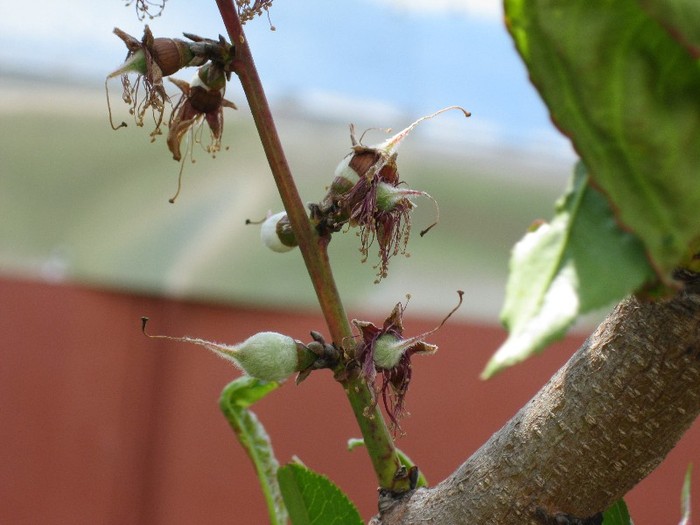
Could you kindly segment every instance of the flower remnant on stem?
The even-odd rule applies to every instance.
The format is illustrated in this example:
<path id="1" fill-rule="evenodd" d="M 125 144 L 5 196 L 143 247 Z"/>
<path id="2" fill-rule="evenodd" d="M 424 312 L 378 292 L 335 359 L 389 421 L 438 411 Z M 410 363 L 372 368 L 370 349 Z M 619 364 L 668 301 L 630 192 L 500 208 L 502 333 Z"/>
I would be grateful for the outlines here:
<path id="1" fill-rule="evenodd" d="M 160 128 L 163 121 L 166 104 L 170 100 L 163 85 L 163 77 L 176 72 L 184 55 L 188 64 L 194 57 L 183 40 L 163 38 L 155 39 L 147 24 L 144 29 L 144 35 L 140 41 L 118 28 L 114 28 L 114 32 L 124 43 L 128 50 L 125 62 L 108 76 L 106 81 L 120 75 L 123 88 L 122 97 L 123 101 L 128 104 L 137 126 L 143 126 L 145 115 L 150 108 L 156 126 L 150 135 L 152 141 L 161 133 Z M 136 81 L 132 84 L 128 73 L 137 73 Z M 112 124 L 113 130 L 127 125 L 123 123 L 116 127 Z"/>
<path id="2" fill-rule="evenodd" d="M 241 24 L 244 24 L 257 16 L 262 16 L 263 13 L 266 13 L 269 21 L 269 8 L 272 6 L 273 0 L 236 0 L 237 8 Z M 275 30 L 274 26 L 270 24 L 270 29 Z"/>
<path id="3" fill-rule="evenodd" d="M 153 19 L 160 16 L 164 9 L 167 0 L 126 0 L 125 5 L 127 7 L 135 4 L 136 13 L 139 20 L 142 21 L 146 18 Z M 155 11 L 151 10 L 151 7 L 156 7 Z"/>
<path id="4" fill-rule="evenodd" d="M 412 376 L 411 356 L 415 354 L 431 355 L 438 350 L 438 346 L 424 342 L 426 338 L 440 329 L 461 305 L 463 300 L 463 292 L 458 290 L 459 302 L 446 316 L 438 326 L 427 332 L 407 339 L 403 339 L 403 315 L 407 305 L 398 302 L 381 328 L 368 321 L 353 320 L 352 322 L 360 331 L 362 339 L 355 356 L 368 383 L 375 385 L 375 402 L 380 395 L 395 432 L 400 431 L 399 419 L 405 414 L 404 401 Z M 382 377 L 381 386 L 377 387 L 375 381 L 378 372 Z"/>
<path id="5" fill-rule="evenodd" d="M 184 135 L 206 121 L 211 131 L 211 143 L 206 147 L 206 151 L 214 156 L 221 148 L 221 139 L 223 131 L 223 107 L 237 109 L 234 103 L 224 98 L 226 82 L 225 71 L 213 63 L 208 63 L 200 68 L 190 83 L 174 78 L 169 79 L 180 89 L 182 94 L 175 106 L 169 122 L 169 130 L 167 142 L 174 159 L 178 161 L 182 160 L 181 147 L 181 141 Z"/>
<path id="6" fill-rule="evenodd" d="M 395 135 L 375 146 L 366 146 L 356 139 L 354 126 L 350 126 L 352 150 L 337 166 L 334 179 L 324 199 L 318 204 L 311 205 L 311 216 L 320 235 L 327 238 L 333 233 L 341 230 L 346 224 L 350 227 L 357 227 L 363 263 L 367 260 L 370 247 L 377 241 L 380 262 L 374 267 L 378 269 L 376 283 L 388 275 L 389 259 L 398 254 L 408 255 L 406 251 L 411 229 L 410 213 L 416 206 L 411 199 L 420 196 L 427 197 L 436 204 L 436 221 L 420 232 L 421 237 L 438 223 L 439 211 L 436 201 L 427 193 L 409 188 L 399 178 L 396 150 L 404 138 L 421 122 L 453 109 L 459 109 L 467 118 L 471 114 L 459 106 L 452 106 L 420 118 Z"/>
<path id="7" fill-rule="evenodd" d="M 156 126 L 150 134 L 152 143 L 160 135 L 166 107 L 171 102 L 163 84 L 163 78 L 169 76 L 186 67 L 199 67 L 194 79 L 189 83 L 171 77 L 170 80 L 181 90 L 181 96 L 173 109 L 168 122 L 169 130 L 167 144 L 175 160 L 180 161 L 183 157 L 181 150 L 181 139 L 191 130 L 190 148 L 196 142 L 201 142 L 195 132 L 205 120 L 211 130 L 211 141 L 204 149 L 213 156 L 221 149 L 221 139 L 223 131 L 223 107 L 236 108 L 234 103 L 224 99 L 225 87 L 231 75 L 230 67 L 235 55 L 235 46 L 230 44 L 221 36 L 216 40 L 206 39 L 190 33 L 183 34 L 190 41 L 168 38 L 155 38 L 146 24 L 143 37 L 140 41 L 116 27 L 113 32 L 127 45 L 128 52 L 125 62 L 105 79 L 105 91 L 109 80 L 120 75 L 123 88 L 122 98 L 128 104 L 137 126 L 143 126 L 146 113 L 150 109 Z M 108 93 L 107 98 L 110 123 L 114 130 L 127 126 L 124 121 L 116 127 L 113 122 L 110 102 Z M 180 168 L 177 191 L 169 201 L 173 203 L 181 188 L 183 163 Z M 130 73 L 136 73 L 136 79 L 133 84 L 129 77 Z"/>

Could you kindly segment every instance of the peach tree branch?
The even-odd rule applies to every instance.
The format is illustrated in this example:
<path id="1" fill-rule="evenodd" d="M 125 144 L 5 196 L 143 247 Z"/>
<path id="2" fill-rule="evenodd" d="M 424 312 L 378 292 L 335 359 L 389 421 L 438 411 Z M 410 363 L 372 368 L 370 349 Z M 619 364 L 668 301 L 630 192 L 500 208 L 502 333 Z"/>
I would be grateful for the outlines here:
<path id="1" fill-rule="evenodd" d="M 217 4 L 230 39 L 236 50 L 232 68 L 238 76 L 247 100 L 274 179 L 293 230 L 333 341 L 351 357 L 354 353 L 354 345 L 347 347 L 349 342 L 353 341 L 353 334 L 333 277 L 326 247 L 327 243 L 320 238 L 311 223 L 300 197 L 284 153 L 269 105 L 235 6 L 232 0 L 217 0 Z M 343 374 L 344 365 L 342 361 L 335 373 L 342 384 L 359 425 L 379 483 L 381 488 L 399 492 L 406 489 L 403 482 L 394 479 L 401 464 L 385 421 L 373 398 L 370 387 L 357 373 Z"/>

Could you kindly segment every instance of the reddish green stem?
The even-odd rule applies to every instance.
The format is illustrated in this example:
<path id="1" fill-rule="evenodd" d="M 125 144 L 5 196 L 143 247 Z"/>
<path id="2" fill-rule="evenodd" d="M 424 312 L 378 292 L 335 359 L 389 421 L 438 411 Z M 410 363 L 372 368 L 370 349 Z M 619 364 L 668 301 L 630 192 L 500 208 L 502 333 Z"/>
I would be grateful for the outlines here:
<path id="1" fill-rule="evenodd" d="M 327 260 L 318 248 L 318 237 L 309 220 L 295 184 L 281 144 L 271 112 L 235 7 L 231 0 L 216 0 L 232 43 L 237 47 L 233 67 L 238 76 L 247 99 L 273 176 L 311 278 L 323 313 L 334 341 L 341 341 L 352 334 Z"/>
<path id="2" fill-rule="evenodd" d="M 325 243 L 319 237 L 308 217 L 306 210 L 301 200 L 283 150 L 270 109 L 247 42 L 236 8 L 231 0 L 216 0 L 231 42 L 236 46 L 235 59 L 232 66 L 238 76 L 247 99 L 271 170 L 298 243 L 332 339 L 337 345 L 344 347 L 345 343 L 352 340 L 353 334 L 332 274 Z M 380 487 L 400 491 L 406 487 L 398 486 L 394 478 L 400 463 L 391 437 L 381 413 L 373 400 L 368 384 L 357 376 L 341 380 L 364 438 Z"/>

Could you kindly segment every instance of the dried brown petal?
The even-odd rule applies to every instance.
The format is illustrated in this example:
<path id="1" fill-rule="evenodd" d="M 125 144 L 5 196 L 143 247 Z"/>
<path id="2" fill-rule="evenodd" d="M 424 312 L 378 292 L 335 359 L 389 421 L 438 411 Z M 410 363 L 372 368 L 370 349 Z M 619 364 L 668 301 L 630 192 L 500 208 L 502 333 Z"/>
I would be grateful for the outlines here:
<path id="1" fill-rule="evenodd" d="M 178 161 L 182 160 L 181 143 L 184 135 L 199 126 L 205 119 L 210 129 L 211 135 L 211 142 L 206 148 L 209 153 L 214 154 L 220 150 L 223 130 L 223 107 L 236 108 L 235 104 L 223 98 L 223 88 L 219 90 L 208 89 L 197 76 L 194 81 L 190 84 L 180 80 L 171 78 L 170 80 L 181 90 L 182 94 L 174 109 L 169 122 L 169 131 L 167 141 L 168 147 L 173 154 L 173 158 Z"/>

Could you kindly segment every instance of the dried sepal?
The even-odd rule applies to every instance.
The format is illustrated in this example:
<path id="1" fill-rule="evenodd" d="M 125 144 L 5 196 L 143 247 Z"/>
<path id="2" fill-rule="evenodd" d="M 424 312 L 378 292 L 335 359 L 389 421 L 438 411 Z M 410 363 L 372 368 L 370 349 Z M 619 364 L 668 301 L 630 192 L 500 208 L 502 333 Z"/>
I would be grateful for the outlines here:
<path id="1" fill-rule="evenodd" d="M 231 64 L 235 55 L 235 46 L 227 42 L 221 34 L 217 40 L 210 39 L 186 32 L 182 34 L 187 38 L 193 42 L 189 44 L 191 50 L 198 59 L 199 63 L 189 65 L 197 66 L 202 65 L 208 61 L 213 62 L 217 67 L 225 72 L 226 76 L 226 80 L 230 80 L 231 68 Z"/>
<path id="2" fill-rule="evenodd" d="M 395 151 L 401 143 L 415 127 L 422 122 L 433 118 L 448 111 L 455 110 L 461 111 L 465 117 L 470 117 L 472 113 L 459 106 L 450 106 L 439 110 L 431 114 L 421 117 L 399 132 L 377 146 L 375 147 L 384 151 L 388 154 L 395 152 Z"/>
<path id="3" fill-rule="evenodd" d="M 225 86 L 225 72 L 212 63 L 208 63 L 201 67 L 193 80 L 189 83 L 173 78 L 169 79 L 181 90 L 181 96 L 174 108 L 169 123 L 169 130 L 167 143 L 174 159 L 178 161 L 182 160 L 181 145 L 182 139 L 187 132 L 194 129 L 206 121 L 211 133 L 211 141 L 205 148 L 208 153 L 214 155 L 221 149 L 221 139 L 223 131 L 223 107 L 236 109 L 235 104 L 224 98 Z"/>
<path id="4" fill-rule="evenodd" d="M 202 124 L 206 121 L 210 132 L 210 142 L 203 147 L 208 153 L 215 157 L 220 150 L 224 124 L 223 107 L 237 109 L 234 103 L 224 98 L 226 79 L 226 72 L 215 63 L 210 62 L 199 68 L 198 72 L 190 83 L 174 78 L 169 79 L 181 90 L 181 95 L 173 110 L 169 122 L 169 130 L 167 138 L 167 145 L 175 160 L 182 161 L 178 178 L 178 186 L 175 195 L 169 199 L 171 203 L 175 201 L 180 192 L 184 162 L 181 146 L 183 138 L 189 133 L 190 137 L 190 149 L 196 143 L 202 143 L 199 132 L 202 128 Z"/>

